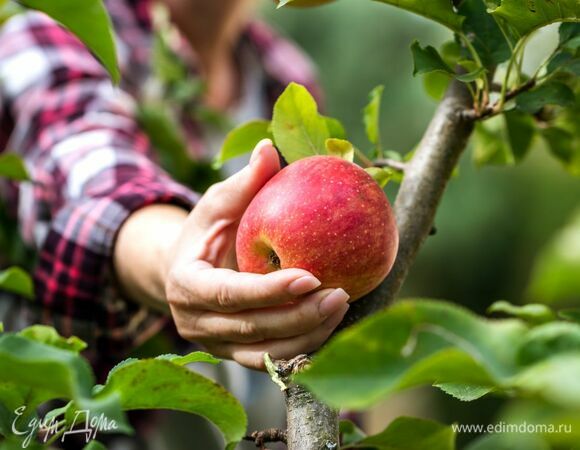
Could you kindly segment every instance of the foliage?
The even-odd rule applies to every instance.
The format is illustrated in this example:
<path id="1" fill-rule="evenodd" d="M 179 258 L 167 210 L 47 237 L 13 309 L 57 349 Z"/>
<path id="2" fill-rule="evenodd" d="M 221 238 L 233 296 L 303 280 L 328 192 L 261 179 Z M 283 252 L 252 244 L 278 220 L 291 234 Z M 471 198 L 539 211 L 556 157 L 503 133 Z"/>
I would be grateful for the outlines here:
<path id="1" fill-rule="evenodd" d="M 78 415 L 93 417 L 101 416 L 107 420 L 111 427 L 91 429 L 95 437 L 101 432 L 113 431 L 131 433 L 131 429 L 125 418 L 124 411 L 136 409 L 173 409 L 200 415 L 212 421 L 222 433 L 230 448 L 243 437 L 246 426 L 246 416 L 241 406 L 235 398 L 216 383 L 188 369 L 185 365 L 198 362 L 216 364 L 220 361 L 204 352 L 195 352 L 185 356 L 173 355 L 163 355 L 153 359 L 130 359 L 120 363 L 110 371 L 105 385 L 94 385 L 95 378 L 86 360 L 79 353 L 87 345 L 76 337 L 63 338 L 52 327 L 34 326 L 17 333 L 7 333 L 0 335 L 0 434 L 10 443 L 21 445 L 29 434 L 15 435 L 12 431 L 12 423 L 26 424 L 30 420 L 37 417 L 36 407 L 55 399 L 70 401 L 65 407 L 48 412 L 43 419 L 46 423 L 59 424 L 43 439 L 58 439 L 63 433 L 84 422 Z M 35 432 L 32 439 L 38 439 Z"/>

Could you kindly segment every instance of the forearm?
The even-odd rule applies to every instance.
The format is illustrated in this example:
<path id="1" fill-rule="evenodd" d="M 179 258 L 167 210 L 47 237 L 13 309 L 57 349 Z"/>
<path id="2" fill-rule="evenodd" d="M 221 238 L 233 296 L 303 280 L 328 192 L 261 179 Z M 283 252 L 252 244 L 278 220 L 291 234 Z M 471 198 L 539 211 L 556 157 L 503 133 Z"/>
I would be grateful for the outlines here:
<path id="1" fill-rule="evenodd" d="M 165 282 L 168 263 L 168 253 L 172 244 L 179 235 L 184 222 L 188 214 L 185 209 L 173 205 L 155 204 L 136 211 L 127 219 L 119 231 L 114 248 L 113 261 L 115 274 L 123 292 L 130 299 L 161 311 L 168 311 L 165 295 Z"/>

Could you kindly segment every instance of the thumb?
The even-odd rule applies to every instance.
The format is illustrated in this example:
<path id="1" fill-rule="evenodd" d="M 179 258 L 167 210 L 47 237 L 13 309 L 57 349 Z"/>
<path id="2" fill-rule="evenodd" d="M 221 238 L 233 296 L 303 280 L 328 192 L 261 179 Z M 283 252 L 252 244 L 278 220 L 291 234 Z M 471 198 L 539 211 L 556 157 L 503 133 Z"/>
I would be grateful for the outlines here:
<path id="1" fill-rule="evenodd" d="M 204 196 L 197 207 L 199 214 L 204 222 L 209 224 L 221 219 L 236 220 L 240 218 L 254 197 L 267 181 L 280 171 L 280 163 L 278 154 L 271 140 L 265 139 L 257 144 L 251 156 L 249 165 L 224 181 L 213 185 Z"/>

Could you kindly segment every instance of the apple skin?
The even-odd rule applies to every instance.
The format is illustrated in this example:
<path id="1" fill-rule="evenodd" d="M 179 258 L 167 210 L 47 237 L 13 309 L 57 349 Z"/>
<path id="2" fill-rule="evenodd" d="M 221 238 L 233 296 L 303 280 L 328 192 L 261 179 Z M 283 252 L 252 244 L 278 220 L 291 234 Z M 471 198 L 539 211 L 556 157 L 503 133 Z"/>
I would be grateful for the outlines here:
<path id="1" fill-rule="evenodd" d="M 329 156 L 313 156 L 296 161 L 283 169 L 265 184 L 254 198 L 241 219 L 236 238 L 236 252 L 239 271 L 264 274 L 280 269 L 299 268 L 309 271 L 322 282 L 321 288 L 343 288 L 350 296 L 351 301 L 358 299 L 377 287 L 390 271 L 394 262 L 398 247 L 398 235 L 395 219 L 386 195 L 377 183 L 359 166 L 337 157 Z"/>

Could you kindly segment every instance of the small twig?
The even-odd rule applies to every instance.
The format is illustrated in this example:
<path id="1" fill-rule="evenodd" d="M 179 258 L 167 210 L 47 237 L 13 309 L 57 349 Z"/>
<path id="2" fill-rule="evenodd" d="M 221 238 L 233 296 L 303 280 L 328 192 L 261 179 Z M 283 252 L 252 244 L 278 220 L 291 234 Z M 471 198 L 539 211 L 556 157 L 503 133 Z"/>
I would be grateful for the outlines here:
<path id="1" fill-rule="evenodd" d="M 385 167 L 390 168 L 396 171 L 400 172 L 404 172 L 406 167 L 406 163 L 392 159 L 378 159 L 373 162 L 373 166 L 381 168 Z"/>
<path id="2" fill-rule="evenodd" d="M 261 431 L 255 431 L 250 435 L 244 437 L 243 440 L 247 441 L 254 442 L 256 446 L 262 450 L 265 450 L 265 443 L 281 442 L 285 444 L 287 443 L 287 432 L 284 430 L 275 428 L 271 428 Z"/>
<path id="3" fill-rule="evenodd" d="M 505 94 L 504 102 L 499 101 L 479 111 L 474 110 L 476 109 L 466 110 L 462 112 L 462 118 L 466 120 L 480 120 L 494 116 L 502 112 L 502 107 L 505 102 L 514 98 L 521 93 L 531 89 L 536 86 L 536 79 L 531 79 L 510 91 Z"/>

